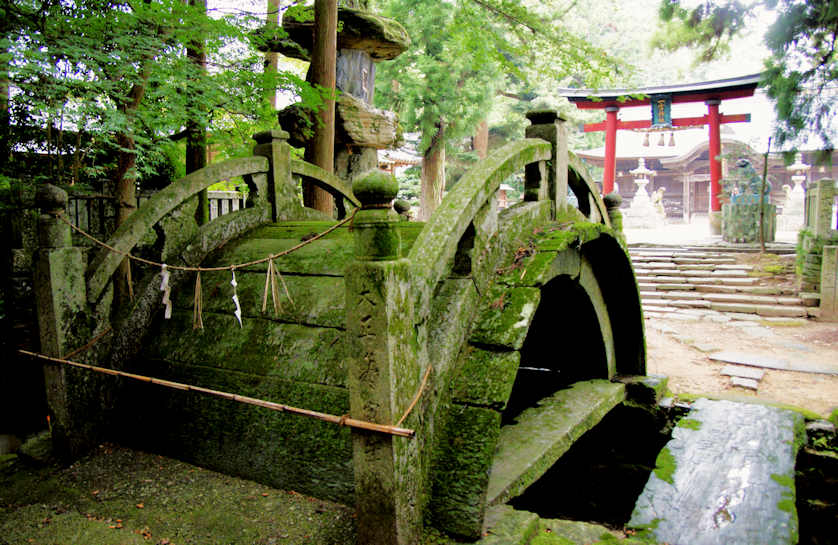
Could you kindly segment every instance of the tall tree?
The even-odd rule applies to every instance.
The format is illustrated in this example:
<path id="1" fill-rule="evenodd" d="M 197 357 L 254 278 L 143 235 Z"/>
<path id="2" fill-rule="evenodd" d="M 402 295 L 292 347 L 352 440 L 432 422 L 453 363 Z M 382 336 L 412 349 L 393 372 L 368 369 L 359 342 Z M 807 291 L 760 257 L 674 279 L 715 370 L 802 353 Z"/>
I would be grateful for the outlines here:
<path id="1" fill-rule="evenodd" d="M 536 72 L 558 80 L 572 75 L 592 85 L 609 73 L 613 65 L 605 55 L 565 29 L 559 20 L 544 15 L 544 6 L 552 3 L 528 9 L 529 2 L 508 0 L 461 0 L 441 2 L 430 0 L 391 0 L 384 2 L 385 13 L 401 22 L 410 34 L 413 46 L 398 58 L 378 68 L 376 99 L 378 105 L 397 110 L 408 130 L 419 130 L 422 134 L 420 149 L 423 154 L 422 185 L 422 217 L 427 219 L 440 201 L 445 185 L 444 169 L 446 148 L 474 134 L 476 127 L 486 116 L 499 89 L 510 74 L 523 79 Z"/>
<path id="2" fill-rule="evenodd" d="M 337 18 L 338 11 L 337 0 L 315 0 L 314 9 L 314 44 L 310 69 L 312 83 L 324 90 L 327 94 L 319 111 L 319 122 L 315 124 L 313 137 L 306 149 L 305 159 L 331 173 L 334 169 L 335 102 L 334 95 L 336 80 Z M 306 205 L 331 215 L 334 207 L 333 197 L 326 191 L 312 184 L 306 184 L 303 188 L 303 198 Z"/>
<path id="3" fill-rule="evenodd" d="M 269 27 L 279 28 L 280 16 L 281 0 L 267 0 L 267 9 L 266 22 Z M 270 74 L 275 74 L 279 68 L 279 54 L 274 52 L 265 52 L 265 71 Z M 277 90 L 275 86 L 268 85 L 266 90 L 272 110 L 277 110 Z"/>
<path id="4" fill-rule="evenodd" d="M 186 121 L 186 161 L 185 170 L 187 174 L 205 167 L 207 162 L 207 150 L 206 125 L 203 115 L 196 115 Z M 193 73 L 194 78 L 205 78 L 207 59 L 203 35 L 200 28 L 194 31 L 187 44 L 186 52 L 187 56 L 195 66 Z M 196 113 L 203 113 L 203 100 L 200 92 L 201 84 L 196 81 L 190 81 L 186 91 L 191 99 L 190 110 Z M 209 222 L 209 206 L 207 189 L 199 193 L 196 217 L 199 224 L 203 224 Z M 207 5 L 205 0 L 188 0 L 188 5 L 195 10 L 196 15 L 206 15 Z"/>
<path id="5" fill-rule="evenodd" d="M 263 113 L 265 77 L 260 56 L 247 42 L 247 24 L 239 19 L 208 17 L 203 0 L 157 0 L 153 2 L 122 0 L 21 0 L 8 9 L 2 24 L 3 47 L 16 59 L 9 67 L 11 125 L 17 150 L 27 146 L 34 151 L 73 148 L 62 138 L 67 127 L 76 133 L 75 148 L 86 146 L 89 174 L 106 179 L 104 190 L 116 197 L 118 223 L 124 221 L 136 206 L 135 192 L 141 175 L 154 170 L 171 138 L 192 135 L 192 144 L 201 139 L 207 126 L 226 128 L 232 118 L 256 119 Z M 276 74 L 272 78 L 309 96 L 302 81 L 289 74 Z M 29 164 L 6 165 L 1 174 L 23 178 L 33 173 Z M 48 180 L 59 183 L 66 175 L 59 166 Z M 204 59 L 215 67 L 209 74 L 204 67 Z"/>
<path id="6" fill-rule="evenodd" d="M 660 19 L 666 24 L 657 35 L 655 43 L 658 47 L 672 50 L 686 46 L 701 46 L 700 60 L 710 60 L 728 52 L 730 40 L 751 24 L 760 24 L 756 17 L 767 9 L 776 11 L 776 18 L 764 37 L 771 54 L 766 60 L 761 84 L 774 101 L 778 120 L 777 135 L 778 144 L 797 141 L 801 133 L 810 132 L 820 137 L 828 148 L 832 148 L 838 127 L 838 95 L 835 91 L 838 80 L 838 56 L 835 51 L 838 38 L 838 9 L 834 0 L 765 0 L 746 3 L 735 0 L 711 3 L 707 2 L 691 8 L 684 7 L 679 0 L 662 0 L 659 12 Z"/>

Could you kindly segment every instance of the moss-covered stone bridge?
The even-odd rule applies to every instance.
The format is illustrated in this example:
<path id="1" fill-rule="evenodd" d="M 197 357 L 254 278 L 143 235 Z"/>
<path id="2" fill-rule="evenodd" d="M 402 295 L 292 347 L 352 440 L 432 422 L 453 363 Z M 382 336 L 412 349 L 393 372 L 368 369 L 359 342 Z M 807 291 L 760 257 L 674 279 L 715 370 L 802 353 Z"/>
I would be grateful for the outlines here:
<path id="1" fill-rule="evenodd" d="M 416 543 L 424 522 L 469 539 L 479 538 L 487 507 L 517 496 L 548 469 L 577 438 L 626 397 L 625 385 L 614 378 L 645 374 L 645 348 L 639 295 L 622 237 L 586 171 L 568 150 L 563 122 L 550 112 L 533 114 L 526 139 L 503 146 L 464 175 L 427 223 L 403 222 L 390 206 L 397 190 L 394 180 L 378 172 L 362 176 L 351 185 L 293 157 L 281 129 L 258 135 L 254 156 L 209 166 L 165 188 L 121 226 L 102 250 L 72 246 L 70 227 L 54 214 L 63 208 L 62 194 L 43 191 L 38 291 L 43 352 L 60 358 L 104 331 L 99 341 L 74 360 L 380 424 L 396 424 L 416 432 L 412 439 L 367 431 L 201 395 L 57 366 L 47 366 L 47 387 L 57 445 L 72 457 L 103 436 L 276 486 L 357 506 L 359 543 Z M 237 286 L 232 286 L 230 269 L 201 272 L 203 329 L 193 329 L 195 272 L 171 270 L 172 318 L 163 317 L 160 268 L 134 265 L 135 298 L 130 308 L 112 309 L 112 277 L 127 251 L 170 266 L 226 267 L 275 255 L 334 225 L 334 220 L 301 205 L 296 178 L 312 180 L 336 197 L 340 214 L 359 206 L 350 222 L 274 262 L 280 274 L 278 309 L 268 300 L 265 312 L 267 262 L 235 269 Z M 249 187 L 248 207 L 200 226 L 194 222 L 197 193 L 217 181 L 241 176 Z M 498 184 L 522 169 L 525 173 L 525 199 L 506 210 L 497 209 Z M 241 301 L 241 326 L 233 314 L 233 294 Z M 567 203 L 570 190 L 579 205 Z"/>

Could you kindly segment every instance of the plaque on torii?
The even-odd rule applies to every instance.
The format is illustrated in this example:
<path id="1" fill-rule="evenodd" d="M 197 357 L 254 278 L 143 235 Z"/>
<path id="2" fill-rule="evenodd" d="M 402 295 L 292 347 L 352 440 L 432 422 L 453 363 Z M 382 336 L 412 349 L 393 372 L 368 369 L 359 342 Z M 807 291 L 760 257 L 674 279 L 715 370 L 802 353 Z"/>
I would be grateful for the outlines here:
<path id="1" fill-rule="evenodd" d="M 564 89 L 561 94 L 580 109 L 605 109 L 607 119 L 603 122 L 587 124 L 583 127 L 586 132 L 606 131 L 606 135 L 603 180 L 603 195 L 613 192 L 616 167 L 616 133 L 617 129 L 634 130 L 660 130 L 709 125 L 709 136 L 711 212 L 721 212 L 720 198 L 721 161 L 717 158 L 721 153 L 720 124 L 750 121 L 750 114 L 724 115 L 718 110 L 722 100 L 754 96 L 754 91 L 760 80 L 761 73 L 734 78 L 706 82 L 634 89 L 621 89 L 598 91 L 586 89 Z M 709 109 L 705 116 L 671 119 L 671 107 L 673 103 L 689 103 L 704 102 Z M 618 121 L 617 113 L 621 108 L 645 106 L 652 108 L 649 120 Z"/>

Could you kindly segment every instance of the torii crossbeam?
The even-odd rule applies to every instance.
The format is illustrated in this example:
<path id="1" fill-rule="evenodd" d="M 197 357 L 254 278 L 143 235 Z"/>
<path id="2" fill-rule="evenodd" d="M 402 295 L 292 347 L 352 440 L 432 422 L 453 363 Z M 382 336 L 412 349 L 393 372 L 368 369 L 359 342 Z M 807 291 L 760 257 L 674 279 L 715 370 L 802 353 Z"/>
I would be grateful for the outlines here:
<path id="1" fill-rule="evenodd" d="M 750 114 L 724 115 L 718 110 L 722 100 L 749 97 L 753 95 L 762 74 L 755 74 L 741 77 L 699 83 L 631 89 L 619 89 L 596 91 L 588 89 L 566 89 L 561 93 L 580 109 L 605 109 L 606 121 L 584 125 L 585 132 L 606 131 L 606 137 L 602 194 L 613 192 L 616 167 L 616 130 L 621 129 L 633 130 L 670 128 L 709 125 L 709 136 L 711 213 L 722 211 L 719 200 L 721 171 L 721 163 L 718 158 L 721 153 L 720 125 L 724 123 L 750 122 Z M 671 104 L 676 103 L 688 103 L 703 102 L 709 107 L 706 116 L 675 119 L 671 119 Z M 616 115 L 620 108 L 651 106 L 651 120 L 619 121 Z"/>

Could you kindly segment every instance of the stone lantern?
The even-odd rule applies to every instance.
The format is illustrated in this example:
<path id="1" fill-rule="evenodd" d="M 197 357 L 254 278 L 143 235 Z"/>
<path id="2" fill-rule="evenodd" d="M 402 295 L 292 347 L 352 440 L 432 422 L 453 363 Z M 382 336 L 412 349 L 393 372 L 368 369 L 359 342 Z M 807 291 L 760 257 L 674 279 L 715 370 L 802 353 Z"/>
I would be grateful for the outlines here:
<path id="1" fill-rule="evenodd" d="M 665 218 L 655 206 L 646 188 L 650 181 L 650 177 L 656 175 L 655 171 L 651 170 L 646 167 L 644 158 L 640 158 L 636 169 L 629 171 L 634 177 L 634 182 L 638 187 L 628 209 L 624 213 L 624 228 L 632 228 L 651 229 L 661 227 L 665 224 Z"/>
<path id="2" fill-rule="evenodd" d="M 336 73 L 336 86 L 339 92 L 336 103 L 335 150 L 335 175 L 350 181 L 358 175 L 378 167 L 377 150 L 393 148 L 400 146 L 401 135 L 396 114 L 373 107 L 375 62 L 394 59 L 409 47 L 410 39 L 404 27 L 394 20 L 376 15 L 363 9 L 340 7 L 338 13 L 338 23 Z M 264 36 L 265 49 L 293 58 L 310 62 L 314 28 L 313 6 L 296 5 L 288 9 L 283 16 L 282 27 L 288 37 Z M 296 147 L 304 147 L 310 137 L 311 123 L 316 122 L 309 114 L 297 105 L 292 105 L 278 113 L 279 124 L 290 133 L 289 143 Z M 265 33 L 271 32 L 266 26 Z"/>
<path id="3" fill-rule="evenodd" d="M 786 200 L 781 214 L 778 218 L 778 229 L 785 231 L 796 231 L 802 228 L 804 224 L 805 193 L 803 185 L 807 178 L 806 174 L 812 167 L 802 162 L 802 153 L 797 153 L 793 164 L 788 166 L 786 169 L 792 173 L 791 179 L 794 184 L 793 188 L 787 184 L 782 185 L 786 195 Z"/>

